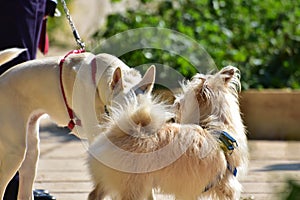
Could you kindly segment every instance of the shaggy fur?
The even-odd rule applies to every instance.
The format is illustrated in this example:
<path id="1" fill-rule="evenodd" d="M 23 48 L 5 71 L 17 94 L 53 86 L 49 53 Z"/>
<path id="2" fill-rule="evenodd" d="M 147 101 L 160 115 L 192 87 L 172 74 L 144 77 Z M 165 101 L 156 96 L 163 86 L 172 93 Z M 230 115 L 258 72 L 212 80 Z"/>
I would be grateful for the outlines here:
<path id="1" fill-rule="evenodd" d="M 13 67 L 0 76 L 0 125 L 0 199 L 3 199 L 3 194 L 8 183 L 17 171 L 19 171 L 20 181 L 18 200 L 28 200 L 33 199 L 32 194 L 32 189 L 36 173 L 37 162 L 39 155 L 39 120 L 42 115 L 48 114 L 54 122 L 62 126 L 66 126 L 70 119 L 62 95 L 60 84 L 60 73 L 59 62 L 62 57 L 52 57 L 47 59 L 28 61 Z M 129 89 L 136 86 L 153 79 L 155 71 L 153 67 L 148 71 L 143 80 L 139 73 L 135 70 L 130 68 L 117 58 L 111 55 L 105 54 L 94 55 L 90 53 L 82 53 L 80 54 L 73 54 L 67 57 L 63 65 L 62 78 L 68 104 L 74 111 L 76 115 L 82 122 L 82 126 L 80 130 L 74 129 L 78 136 L 82 136 L 82 132 L 90 129 L 85 127 L 94 127 L 98 125 L 98 120 L 103 121 L 104 105 L 110 106 L 112 100 L 115 96 L 126 95 Z M 0 63 L 3 63 L 17 55 L 22 50 L 16 49 L 11 49 L 6 51 L 0 52 Z M 91 142 L 94 136 L 91 130 L 91 135 L 87 135 Z M 95 72 L 92 71 L 93 64 L 96 68 Z"/>
<path id="2" fill-rule="evenodd" d="M 107 126 L 107 131 L 100 135 L 90 147 L 88 163 L 91 175 L 93 179 L 95 189 L 89 194 L 89 200 L 103 200 L 107 195 L 121 200 L 133 200 L 152 199 L 152 189 L 154 188 L 162 193 L 174 195 L 176 199 L 191 200 L 211 194 L 205 190 L 210 190 L 219 186 L 222 180 L 227 173 L 227 165 L 226 156 L 220 146 L 216 135 L 198 125 L 183 125 L 175 123 L 165 123 L 173 116 L 168 107 L 156 99 L 152 100 L 143 94 L 136 97 L 132 95 L 123 106 L 113 109 L 112 115 L 109 117 L 109 121 L 103 125 Z"/>
<path id="3" fill-rule="evenodd" d="M 192 80 L 183 84 L 183 93 L 176 98 L 175 102 L 175 106 L 177 110 L 177 123 L 191 123 L 198 124 L 212 135 L 220 131 L 225 131 L 231 135 L 237 142 L 238 146 L 232 153 L 224 152 L 226 159 L 230 166 L 236 167 L 238 172 L 236 178 L 228 169 L 216 187 L 212 188 L 209 192 L 213 199 L 227 199 L 225 200 L 239 199 L 242 188 L 239 182 L 239 177 L 247 172 L 248 160 L 248 151 L 246 133 L 241 117 L 238 99 L 238 93 L 240 90 L 240 74 L 238 69 L 229 65 L 215 74 L 206 75 L 200 74 L 195 75 Z M 196 108 L 200 112 L 194 112 Z"/>
<path id="4" fill-rule="evenodd" d="M 191 81 L 184 84 L 184 93 L 176 99 L 176 118 L 179 123 L 166 123 L 171 116 L 170 111 L 165 104 L 161 103 L 156 99 L 152 100 L 142 95 L 137 97 L 133 95 L 127 99 L 127 104 L 114 108 L 108 122 L 103 125 L 108 129 L 97 138 L 90 147 L 88 163 L 95 189 L 89 194 L 89 200 L 102 200 L 106 195 L 122 200 L 132 200 L 153 199 L 151 192 L 153 187 L 162 193 L 174 195 L 176 199 L 188 200 L 197 199 L 212 199 L 229 200 L 240 199 L 241 185 L 228 166 L 238 169 L 238 177 L 246 171 L 248 160 L 248 152 L 244 126 L 241 119 L 238 102 L 238 93 L 240 86 L 238 69 L 231 67 L 227 67 L 213 75 L 196 75 Z M 219 139 L 220 131 L 226 131 L 237 140 L 238 147 L 230 152 L 221 147 Z M 195 114 L 195 108 L 200 112 Z"/>

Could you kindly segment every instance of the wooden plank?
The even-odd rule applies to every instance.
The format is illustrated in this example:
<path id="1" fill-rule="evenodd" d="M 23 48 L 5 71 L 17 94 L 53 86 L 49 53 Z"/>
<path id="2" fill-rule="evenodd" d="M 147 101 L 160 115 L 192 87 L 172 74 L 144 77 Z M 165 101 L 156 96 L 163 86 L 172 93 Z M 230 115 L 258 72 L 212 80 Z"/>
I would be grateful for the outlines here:
<path id="1" fill-rule="evenodd" d="M 262 91 L 252 90 L 243 91 L 241 95 L 240 101 L 240 105 L 242 113 L 244 113 L 243 117 L 246 125 L 248 128 L 250 138 L 265 139 L 269 139 L 273 140 L 275 139 L 300 140 L 300 134 L 299 136 L 300 129 L 299 125 L 300 111 L 300 106 L 299 102 L 300 94 L 299 90 L 274 90 L 263 90 Z"/>
<path id="2" fill-rule="evenodd" d="M 38 173 L 36 179 L 37 182 L 81 182 L 91 182 L 90 177 L 87 171 L 87 170 L 85 171 L 69 171 L 66 173 L 58 171 L 38 171 Z"/>
<path id="3" fill-rule="evenodd" d="M 71 192 L 60 192 L 56 193 L 56 192 L 53 193 L 51 192 L 52 195 L 56 197 L 57 200 L 86 200 L 88 197 L 88 193 L 84 192 L 85 193 Z"/>
<path id="4" fill-rule="evenodd" d="M 35 183 L 35 188 L 46 188 L 50 191 L 54 193 L 67 193 L 65 192 L 72 193 L 72 192 L 79 193 L 87 193 L 91 191 L 92 189 L 92 183 L 90 182 L 42 182 L 44 181 L 40 182 L 38 181 L 36 182 Z"/>
<path id="5" fill-rule="evenodd" d="M 244 188 L 244 192 L 252 194 L 259 193 L 259 194 L 263 193 L 270 194 L 276 194 L 276 193 L 284 191 L 286 184 L 281 182 L 282 183 L 272 182 L 245 182 L 242 184 Z"/>
<path id="6" fill-rule="evenodd" d="M 83 159 L 79 157 L 78 159 L 73 158 L 71 159 L 62 159 L 64 158 L 58 159 L 40 159 L 38 166 L 38 171 L 54 171 L 68 173 L 68 172 L 81 171 L 86 171 L 87 169 L 84 159 Z"/>
<path id="7" fill-rule="evenodd" d="M 296 141 L 268 141 L 250 140 L 249 142 L 250 156 L 251 160 L 300 160 L 300 154 L 298 153 L 300 148 L 300 142 Z"/>
<path id="8" fill-rule="evenodd" d="M 243 182 L 252 182 L 254 185 L 256 181 L 257 182 L 263 182 L 267 183 L 276 181 L 277 182 L 285 182 L 288 180 L 292 179 L 298 181 L 300 181 L 300 174 L 299 172 L 291 171 L 282 171 L 278 172 L 249 172 L 247 176 L 244 177 L 240 180 Z"/>
<path id="9" fill-rule="evenodd" d="M 300 161 L 282 160 L 251 160 L 249 164 L 249 173 L 254 172 L 259 172 L 266 171 L 264 172 L 277 171 L 277 172 L 284 171 L 299 171 L 300 169 Z"/>
<path id="10" fill-rule="evenodd" d="M 259 193 L 254 193 L 256 194 L 250 193 L 243 193 L 241 197 L 242 200 L 282 200 L 279 196 L 281 195 L 275 194 Z"/>
<path id="11" fill-rule="evenodd" d="M 84 145 L 84 144 L 79 141 L 76 141 L 74 142 L 65 143 L 61 144 L 62 143 L 55 144 L 49 145 L 51 144 L 47 144 L 47 151 L 42 151 L 41 154 L 41 158 L 49 159 L 50 158 L 57 158 L 57 159 L 61 158 L 66 159 L 64 158 L 70 159 L 74 158 L 75 159 L 79 157 L 82 157 L 88 154 L 86 153 L 87 149 Z"/>

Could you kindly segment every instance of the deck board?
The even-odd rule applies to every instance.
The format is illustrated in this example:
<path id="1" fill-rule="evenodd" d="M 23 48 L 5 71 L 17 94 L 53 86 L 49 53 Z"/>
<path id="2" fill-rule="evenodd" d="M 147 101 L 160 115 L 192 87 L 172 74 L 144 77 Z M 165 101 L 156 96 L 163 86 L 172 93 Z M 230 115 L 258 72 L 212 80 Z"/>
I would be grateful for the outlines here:
<path id="1" fill-rule="evenodd" d="M 52 128 L 41 128 L 41 153 L 38 168 L 37 177 L 35 183 L 35 188 L 43 188 L 49 190 L 52 194 L 56 196 L 57 200 L 82 200 L 87 199 L 88 194 L 92 187 L 86 163 L 86 147 L 80 140 L 71 135 L 69 135 L 65 129 Z M 248 175 L 242 179 L 242 183 L 244 190 L 242 197 L 256 199 L 256 200 L 281 199 L 281 195 L 285 190 L 287 180 L 292 179 L 300 182 L 300 156 L 299 152 L 300 146 L 300 141 L 273 141 L 249 140 L 250 156 L 250 163 Z M 157 199 L 161 200 L 166 199 L 171 199 L 173 198 L 157 194 Z"/>

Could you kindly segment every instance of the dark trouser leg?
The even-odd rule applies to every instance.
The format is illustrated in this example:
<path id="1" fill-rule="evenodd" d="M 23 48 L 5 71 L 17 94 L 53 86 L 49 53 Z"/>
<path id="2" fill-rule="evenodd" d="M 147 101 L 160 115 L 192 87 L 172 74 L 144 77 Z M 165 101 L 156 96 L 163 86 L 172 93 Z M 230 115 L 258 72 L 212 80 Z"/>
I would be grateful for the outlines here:
<path id="1" fill-rule="evenodd" d="M 4 197 L 4 200 L 17 200 L 18 191 L 19 183 L 19 176 L 18 171 L 12 180 L 11 180 L 6 189 Z"/>

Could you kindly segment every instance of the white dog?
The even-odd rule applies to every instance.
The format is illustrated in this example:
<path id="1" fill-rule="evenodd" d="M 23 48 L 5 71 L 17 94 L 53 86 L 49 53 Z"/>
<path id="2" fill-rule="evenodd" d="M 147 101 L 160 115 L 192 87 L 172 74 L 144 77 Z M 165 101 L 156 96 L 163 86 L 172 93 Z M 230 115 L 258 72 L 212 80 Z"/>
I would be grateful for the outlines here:
<path id="1" fill-rule="evenodd" d="M 85 106 L 92 102 L 96 118 L 100 120 L 102 115 L 105 111 L 107 106 L 110 106 L 112 99 L 119 94 L 125 94 L 130 88 L 144 85 L 143 83 L 151 80 L 154 72 L 153 67 L 148 70 L 143 79 L 138 71 L 130 68 L 117 58 L 107 54 L 94 55 L 90 53 L 83 53 L 75 51 L 64 58 L 55 57 L 38 60 L 28 61 L 13 67 L 0 76 L 0 169 L 0 199 L 3 199 L 3 194 L 8 183 L 18 170 L 20 178 L 18 200 L 29 200 L 33 199 L 32 192 L 33 185 L 36 173 L 37 162 L 39 154 L 39 119 L 44 114 L 48 114 L 54 122 L 62 126 L 69 125 L 70 128 L 91 125 L 86 116 L 91 115 L 86 113 Z M 22 50 L 14 49 L 0 53 L 0 64 L 4 63 L 8 60 L 16 56 Z M 85 89 L 91 90 L 92 96 L 82 96 L 73 94 Z M 92 141 L 92 136 L 86 136 Z"/>
<path id="2" fill-rule="evenodd" d="M 227 164 L 227 168 L 229 168 L 220 180 L 220 182 L 217 186 L 210 189 L 208 193 L 215 199 L 227 199 L 225 200 L 239 199 L 242 189 L 239 179 L 247 173 L 249 155 L 247 142 L 246 131 L 241 116 L 239 105 L 239 96 L 238 94 L 241 88 L 240 81 L 240 73 L 238 69 L 232 66 L 226 66 L 218 72 L 214 74 L 198 74 L 193 77 L 192 80 L 183 84 L 183 93 L 177 97 L 174 104 L 177 109 L 177 122 L 183 124 L 197 124 L 210 132 L 219 134 L 226 133 L 234 140 L 238 146 L 232 150 L 228 151 L 225 147 L 224 155 L 225 153 Z M 224 139 L 231 143 L 230 139 L 225 137 Z"/>
<path id="3" fill-rule="evenodd" d="M 162 193 L 174 195 L 176 199 L 195 200 L 208 188 L 216 185 L 220 178 L 226 171 L 226 160 L 216 138 L 198 125 L 184 125 L 173 123 L 166 123 L 173 115 L 165 104 L 161 103 L 157 100 L 152 100 L 145 96 L 140 95 L 136 98 L 128 99 L 127 103 L 119 108 L 115 108 L 109 117 L 110 121 L 103 124 L 107 126 L 107 130 L 96 138 L 89 148 L 89 155 L 88 164 L 95 188 L 89 195 L 89 200 L 103 200 L 107 195 L 117 200 L 136 200 L 153 199 L 152 193 L 152 189 L 156 188 Z"/>

